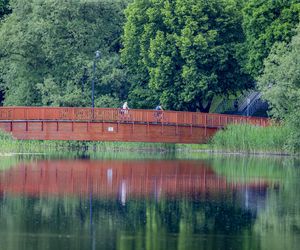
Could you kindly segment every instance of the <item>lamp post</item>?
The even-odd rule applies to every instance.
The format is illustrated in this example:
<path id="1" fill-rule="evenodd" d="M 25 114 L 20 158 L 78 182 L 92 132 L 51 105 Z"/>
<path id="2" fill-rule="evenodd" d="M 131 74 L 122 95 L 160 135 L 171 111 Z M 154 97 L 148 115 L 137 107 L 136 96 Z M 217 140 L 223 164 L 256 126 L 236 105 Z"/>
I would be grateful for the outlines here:
<path id="1" fill-rule="evenodd" d="M 96 63 L 97 59 L 101 58 L 100 57 L 100 53 L 98 50 L 95 52 L 95 56 L 93 64 L 93 72 L 92 87 L 92 116 L 94 120 L 94 99 L 95 83 L 95 79 Z"/>
<path id="2" fill-rule="evenodd" d="M 92 107 L 94 110 L 94 99 L 95 83 L 95 79 L 96 63 L 97 59 L 101 58 L 100 57 L 100 52 L 98 50 L 95 52 L 95 56 L 93 64 L 93 73 L 92 88 Z"/>
<path id="3" fill-rule="evenodd" d="M 249 108 L 250 102 L 250 98 L 247 98 L 247 118 L 249 115 Z"/>

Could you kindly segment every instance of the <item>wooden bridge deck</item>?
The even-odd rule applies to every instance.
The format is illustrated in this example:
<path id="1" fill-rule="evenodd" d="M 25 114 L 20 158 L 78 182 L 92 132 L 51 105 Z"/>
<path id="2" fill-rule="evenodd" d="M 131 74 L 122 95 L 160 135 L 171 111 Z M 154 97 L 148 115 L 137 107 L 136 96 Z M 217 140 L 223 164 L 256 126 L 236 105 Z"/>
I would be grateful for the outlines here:
<path id="1" fill-rule="evenodd" d="M 201 143 L 205 142 L 219 129 L 223 128 L 229 124 L 247 123 L 262 126 L 268 126 L 268 119 L 264 118 L 204 113 L 192 112 L 161 111 L 149 110 L 136 110 L 132 109 L 128 110 L 100 108 L 74 108 L 52 107 L 0 107 L 0 128 L 11 133 L 16 139 L 57 140 L 79 140 L 102 141 L 126 141 L 188 143 Z"/>

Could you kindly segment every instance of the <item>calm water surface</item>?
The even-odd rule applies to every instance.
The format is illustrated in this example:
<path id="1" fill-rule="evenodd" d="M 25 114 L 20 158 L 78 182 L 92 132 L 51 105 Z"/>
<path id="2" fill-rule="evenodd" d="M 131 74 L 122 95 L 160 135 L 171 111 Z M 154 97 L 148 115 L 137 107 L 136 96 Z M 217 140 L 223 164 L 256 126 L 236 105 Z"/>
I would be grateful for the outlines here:
<path id="1" fill-rule="evenodd" d="M 102 249 L 135 250 L 150 250 L 176 249 L 180 250 L 217 249 L 299 249 L 300 243 L 300 172 L 299 161 L 290 159 L 250 158 L 226 158 L 218 157 L 200 160 L 33 160 L 14 160 L 1 157 L 0 163 L 0 249 L 7 250 L 25 249 L 32 250 L 60 249 L 85 250 Z"/>

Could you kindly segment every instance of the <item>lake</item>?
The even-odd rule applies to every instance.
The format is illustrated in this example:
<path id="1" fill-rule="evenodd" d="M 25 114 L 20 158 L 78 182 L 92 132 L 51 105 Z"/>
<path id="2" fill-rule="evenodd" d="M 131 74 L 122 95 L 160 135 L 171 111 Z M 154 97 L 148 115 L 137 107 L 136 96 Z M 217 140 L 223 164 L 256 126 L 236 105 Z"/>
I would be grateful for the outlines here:
<path id="1" fill-rule="evenodd" d="M 8 250 L 25 249 L 36 250 L 57 249 L 88 250 L 98 249 L 135 250 L 151 250 L 176 249 L 181 250 L 222 249 L 287 249 L 300 249 L 300 161 L 292 158 L 226 156 L 208 155 L 191 160 L 186 157 L 166 157 L 127 159 L 120 157 L 105 157 L 97 159 L 82 158 L 74 159 L 62 159 L 35 157 L 24 159 L 17 157 L 0 157 L 0 249 Z"/>

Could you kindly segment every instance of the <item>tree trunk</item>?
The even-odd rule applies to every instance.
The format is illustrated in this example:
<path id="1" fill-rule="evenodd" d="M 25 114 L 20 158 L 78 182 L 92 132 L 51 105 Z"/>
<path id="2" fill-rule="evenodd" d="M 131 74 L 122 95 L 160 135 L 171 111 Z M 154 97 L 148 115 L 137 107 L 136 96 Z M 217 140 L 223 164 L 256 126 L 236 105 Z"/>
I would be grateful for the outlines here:
<path id="1" fill-rule="evenodd" d="M 205 104 L 205 108 L 201 102 L 199 102 L 199 108 L 200 112 L 208 113 L 210 109 L 212 103 L 213 97 L 210 97 L 208 100 L 206 106 Z"/>

